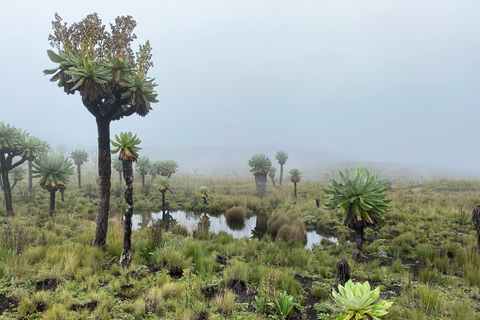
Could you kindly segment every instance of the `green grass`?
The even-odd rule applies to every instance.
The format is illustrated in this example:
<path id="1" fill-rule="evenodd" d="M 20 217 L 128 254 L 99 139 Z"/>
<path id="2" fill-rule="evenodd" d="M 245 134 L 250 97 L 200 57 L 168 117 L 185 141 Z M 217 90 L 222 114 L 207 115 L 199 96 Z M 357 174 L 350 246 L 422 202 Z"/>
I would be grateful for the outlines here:
<path id="1" fill-rule="evenodd" d="M 314 199 L 323 196 L 324 182 L 304 181 L 297 201 L 292 198 L 290 184 L 275 188 L 269 186 L 267 195 L 261 200 L 256 197 L 254 180 L 250 177 L 231 178 L 173 175 L 170 183 L 175 194 L 166 194 L 172 210 L 203 210 L 203 201 L 197 191 L 200 186 L 208 185 L 211 191 L 206 209 L 209 214 L 221 214 L 233 207 L 241 207 L 246 215 L 260 214 L 268 220 L 268 233 L 260 238 L 235 239 L 227 233 L 194 235 L 180 224 L 166 232 L 158 225 L 155 234 L 148 227 L 132 232 L 133 263 L 130 269 L 124 271 L 118 265 L 123 239 L 122 217 L 125 207 L 123 198 L 112 194 L 107 246 L 102 250 L 91 247 L 95 229 L 96 198 L 94 169 L 84 169 L 82 190 L 70 184 L 65 194 L 65 202 L 58 201 L 53 221 L 48 215 L 48 194 L 38 189 L 33 200 L 25 195 L 25 181 L 20 181 L 13 194 L 16 217 L 0 217 L 0 295 L 6 295 L 15 301 L 16 307 L 5 311 L 1 319 L 191 319 L 205 312 L 212 319 L 268 319 L 274 311 L 266 306 L 261 314 L 254 307 L 236 301 L 237 296 L 225 286 L 232 279 L 243 280 L 249 293 L 270 303 L 284 291 L 305 307 L 309 296 L 317 298 L 314 303 L 319 319 L 334 319 L 336 315 L 329 307 L 331 290 L 338 284 L 336 277 L 337 262 L 343 259 L 349 260 L 352 280 L 357 281 L 370 281 L 372 287 L 381 286 L 382 298 L 394 301 L 390 312 L 384 319 L 480 319 L 476 310 L 480 310 L 480 256 L 476 247 L 476 234 L 469 220 L 473 206 L 479 203 L 480 181 L 428 181 L 422 185 L 395 185 L 388 193 L 392 208 L 383 224 L 373 229 L 366 229 L 362 263 L 350 261 L 353 239 L 351 230 L 342 226 L 341 215 L 316 207 Z M 153 183 L 141 192 L 140 181 L 134 180 L 135 212 L 157 212 L 161 199 Z M 339 244 L 325 242 L 309 250 L 302 246 L 305 224 L 312 229 L 316 228 L 338 235 Z M 36 282 L 49 279 L 57 281 L 56 289 L 36 291 Z M 201 290 L 208 285 L 217 286 L 217 295 L 207 298 Z M 84 305 L 93 301 L 97 302 L 93 308 L 73 308 L 72 305 Z M 170 276 L 170 270 L 179 271 L 180 277 Z"/>

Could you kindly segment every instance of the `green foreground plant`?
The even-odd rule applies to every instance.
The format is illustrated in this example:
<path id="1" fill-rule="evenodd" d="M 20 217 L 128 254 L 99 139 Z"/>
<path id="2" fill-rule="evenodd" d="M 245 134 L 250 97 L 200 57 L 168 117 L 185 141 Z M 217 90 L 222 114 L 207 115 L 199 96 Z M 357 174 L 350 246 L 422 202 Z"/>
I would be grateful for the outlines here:
<path id="1" fill-rule="evenodd" d="M 393 303 L 388 301 L 381 301 L 377 303 L 373 303 L 379 298 L 380 290 L 378 287 L 372 291 L 370 289 L 370 285 L 367 281 L 362 284 L 358 282 L 354 283 L 351 279 L 344 284 L 346 286 L 338 285 L 338 293 L 333 289 L 332 294 L 333 298 L 342 313 L 335 320 L 364 319 L 380 320 L 379 317 L 388 313 L 387 309 L 391 307 Z"/>

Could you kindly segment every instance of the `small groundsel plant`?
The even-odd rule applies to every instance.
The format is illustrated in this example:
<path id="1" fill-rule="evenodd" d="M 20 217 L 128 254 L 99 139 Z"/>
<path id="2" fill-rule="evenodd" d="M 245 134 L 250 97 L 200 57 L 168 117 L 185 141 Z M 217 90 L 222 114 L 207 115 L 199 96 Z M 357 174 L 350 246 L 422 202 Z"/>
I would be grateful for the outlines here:
<path id="1" fill-rule="evenodd" d="M 274 300 L 274 301 L 267 304 L 273 309 L 275 313 L 270 315 L 271 318 L 276 319 L 288 319 L 293 313 L 294 307 L 301 308 L 300 304 L 294 301 L 294 297 L 289 295 L 285 292 L 279 294 Z"/>
<path id="2" fill-rule="evenodd" d="M 381 290 L 378 287 L 371 292 L 369 283 L 367 281 L 362 284 L 358 282 L 355 283 L 350 280 L 343 286 L 338 284 L 338 293 L 334 290 L 332 291 L 332 295 L 342 314 L 337 317 L 336 320 L 365 319 L 380 320 L 380 317 L 388 313 L 387 309 L 392 306 L 392 302 L 386 301 L 382 301 L 374 303 L 378 298 Z"/>

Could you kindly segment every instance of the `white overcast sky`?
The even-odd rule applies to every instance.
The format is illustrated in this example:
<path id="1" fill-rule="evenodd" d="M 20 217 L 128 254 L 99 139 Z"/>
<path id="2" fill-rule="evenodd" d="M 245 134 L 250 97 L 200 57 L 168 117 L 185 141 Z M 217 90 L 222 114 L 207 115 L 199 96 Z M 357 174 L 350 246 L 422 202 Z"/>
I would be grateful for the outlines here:
<path id="1" fill-rule="evenodd" d="M 137 22 L 138 45 L 149 39 L 153 48 L 154 67 L 149 74 L 156 78 L 159 102 L 147 117 L 132 116 L 112 124 L 112 135 L 126 130 L 137 133 L 144 146 L 275 146 L 287 150 L 292 146 L 331 153 L 355 160 L 427 164 L 480 172 L 479 124 L 480 116 L 480 1 L 448 1 L 430 0 L 400 1 L 240 0 L 186 1 L 182 0 L 90 1 L 17 0 L 3 3 L 0 13 L 0 94 L 0 120 L 28 131 L 55 146 L 62 144 L 96 145 L 97 133 L 94 119 L 83 106 L 78 95 L 68 96 L 41 72 L 54 66 L 45 55 L 55 11 L 68 23 L 79 21 L 88 14 L 97 12 L 106 25 L 120 15 L 132 15 Z"/>

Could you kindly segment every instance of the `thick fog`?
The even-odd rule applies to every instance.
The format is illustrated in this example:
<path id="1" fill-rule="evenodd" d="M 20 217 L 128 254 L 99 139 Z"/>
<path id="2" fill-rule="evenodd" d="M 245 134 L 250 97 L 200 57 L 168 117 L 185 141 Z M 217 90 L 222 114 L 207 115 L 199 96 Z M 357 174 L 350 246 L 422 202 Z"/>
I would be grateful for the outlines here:
<path id="1" fill-rule="evenodd" d="M 138 134 L 145 149 L 170 150 L 174 147 L 244 147 L 321 152 L 352 160 L 422 164 L 480 173 L 479 122 L 480 116 L 480 1 L 317 1 L 246 0 L 238 1 L 215 0 L 207 1 L 160 0 L 140 1 L 20 1 L 3 3 L 0 13 L 1 70 L 0 87 L 0 120 L 28 131 L 55 146 L 60 145 L 96 146 L 97 137 L 95 120 L 82 104 L 79 94 L 68 96 L 41 71 L 56 66 L 47 58 L 48 36 L 52 32 L 51 23 L 57 11 L 66 23 L 76 22 L 96 11 L 106 25 L 119 15 L 132 15 L 137 22 L 135 49 L 148 39 L 152 45 L 154 66 L 149 75 L 156 78 L 159 103 L 153 105 L 154 109 L 145 119 L 135 115 L 112 124 L 112 136 L 122 131 L 131 131 Z M 167 153 L 160 158 L 172 158 Z"/>

